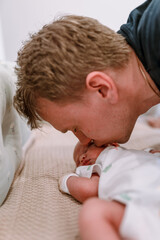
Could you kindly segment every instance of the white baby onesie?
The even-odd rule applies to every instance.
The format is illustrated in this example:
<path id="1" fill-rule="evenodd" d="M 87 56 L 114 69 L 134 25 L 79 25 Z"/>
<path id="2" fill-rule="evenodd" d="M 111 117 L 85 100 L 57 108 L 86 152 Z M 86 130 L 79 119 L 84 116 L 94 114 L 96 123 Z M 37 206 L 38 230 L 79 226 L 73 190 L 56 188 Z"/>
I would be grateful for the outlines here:
<path id="1" fill-rule="evenodd" d="M 123 220 L 120 228 L 120 232 L 123 239 L 132 240 L 160 240 L 160 158 L 156 155 L 144 151 L 134 150 L 128 150 L 121 147 L 116 147 L 112 146 L 106 148 L 98 157 L 94 165 L 85 166 L 81 166 L 76 169 L 76 174 L 82 177 L 91 177 L 92 173 L 96 173 L 100 176 L 98 194 L 99 198 L 107 200 L 116 200 L 126 205 L 126 208 Z"/>

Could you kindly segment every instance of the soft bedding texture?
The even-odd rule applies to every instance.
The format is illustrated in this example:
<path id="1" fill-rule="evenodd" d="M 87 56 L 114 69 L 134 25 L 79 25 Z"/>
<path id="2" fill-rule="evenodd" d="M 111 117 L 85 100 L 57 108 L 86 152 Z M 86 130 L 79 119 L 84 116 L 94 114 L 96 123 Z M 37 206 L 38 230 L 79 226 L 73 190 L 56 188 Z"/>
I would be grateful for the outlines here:
<path id="1" fill-rule="evenodd" d="M 24 162 L 24 166 L 21 172 L 12 184 L 10 191 L 6 200 L 0 209 L 0 240 L 42 240 L 75 240 L 79 239 L 78 224 L 78 215 L 81 205 L 69 195 L 63 194 L 58 190 L 58 179 L 65 174 L 74 171 L 75 167 L 72 155 L 74 146 L 78 140 L 71 134 L 73 133 L 62 134 L 58 132 L 50 126 L 45 123 L 42 129 L 33 131 L 29 140 L 25 146 Z M 137 123 L 130 140 L 125 146 L 125 147 L 137 149 L 141 149 L 155 145 L 158 147 L 160 140 L 160 130 L 153 129 L 142 123 Z"/>

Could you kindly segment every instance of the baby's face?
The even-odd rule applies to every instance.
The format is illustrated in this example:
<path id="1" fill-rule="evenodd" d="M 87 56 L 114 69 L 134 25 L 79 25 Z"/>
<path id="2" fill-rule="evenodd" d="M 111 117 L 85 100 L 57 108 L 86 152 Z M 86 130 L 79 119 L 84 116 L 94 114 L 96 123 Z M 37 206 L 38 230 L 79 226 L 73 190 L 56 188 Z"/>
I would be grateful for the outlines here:
<path id="1" fill-rule="evenodd" d="M 74 156 L 73 154 L 74 160 L 75 162 L 77 167 L 80 166 L 86 165 L 90 165 L 94 164 L 96 160 L 99 155 L 104 149 L 106 147 L 98 147 L 93 144 L 89 145 L 90 146 L 86 146 L 82 145 L 79 141 L 75 147 L 74 154 Z"/>

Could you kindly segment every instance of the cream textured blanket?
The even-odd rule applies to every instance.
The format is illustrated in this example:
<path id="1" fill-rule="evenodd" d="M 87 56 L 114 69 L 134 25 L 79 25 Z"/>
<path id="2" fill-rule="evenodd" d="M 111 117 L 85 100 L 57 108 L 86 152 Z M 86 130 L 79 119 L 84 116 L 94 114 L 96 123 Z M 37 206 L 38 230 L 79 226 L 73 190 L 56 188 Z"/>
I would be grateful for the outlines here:
<path id="1" fill-rule="evenodd" d="M 13 183 L 7 198 L 6 200 L 0 208 L 0 240 L 75 240 L 79 239 L 78 226 L 78 215 L 81 205 L 71 197 L 58 191 L 58 180 L 63 174 L 74 171 L 75 166 L 74 164 L 72 155 L 74 146 L 77 141 L 71 133 L 62 134 L 45 124 L 41 131 L 39 130 L 34 130 L 28 142 L 25 146 L 24 152 L 24 165 L 22 170 Z M 134 148 L 141 149 L 155 145 L 160 144 L 160 130 L 156 130 L 149 127 L 144 124 L 138 123 L 129 142 L 125 146 L 129 148 Z"/>

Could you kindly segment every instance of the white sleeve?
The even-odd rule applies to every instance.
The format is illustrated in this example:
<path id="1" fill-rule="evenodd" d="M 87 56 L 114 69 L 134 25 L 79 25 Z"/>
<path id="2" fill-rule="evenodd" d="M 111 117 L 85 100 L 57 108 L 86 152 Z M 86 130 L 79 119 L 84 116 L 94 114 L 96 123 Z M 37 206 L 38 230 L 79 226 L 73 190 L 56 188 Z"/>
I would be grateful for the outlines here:
<path id="1" fill-rule="evenodd" d="M 59 188 L 61 192 L 65 193 L 70 194 L 69 190 L 67 186 L 67 181 L 69 178 L 69 177 L 73 176 L 80 177 L 78 175 L 74 173 L 69 173 L 71 174 L 67 174 L 63 176 L 59 179 Z"/>

